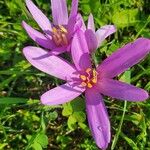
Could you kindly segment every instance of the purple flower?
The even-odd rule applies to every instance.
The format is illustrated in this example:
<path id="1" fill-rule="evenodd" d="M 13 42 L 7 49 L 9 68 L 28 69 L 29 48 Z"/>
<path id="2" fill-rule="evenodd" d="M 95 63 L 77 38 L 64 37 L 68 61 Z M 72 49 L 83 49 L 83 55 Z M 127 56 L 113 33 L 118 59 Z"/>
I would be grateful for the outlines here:
<path id="1" fill-rule="evenodd" d="M 73 61 L 75 66 L 56 56 L 52 56 L 44 57 L 49 53 L 40 48 L 34 47 L 28 47 L 24 48 L 23 52 L 27 60 L 34 66 L 44 72 L 51 75 L 66 81 L 66 83 L 62 85 L 48 91 L 41 96 L 41 102 L 46 105 L 53 105 L 62 104 L 71 100 L 75 98 L 84 92 L 85 92 L 86 104 L 87 115 L 90 128 L 97 145 L 102 149 L 106 149 L 110 141 L 111 136 L 110 129 L 110 124 L 108 114 L 103 100 L 102 95 L 110 96 L 117 99 L 122 100 L 135 101 L 133 102 L 146 100 L 149 96 L 147 92 L 142 89 L 126 83 L 119 81 L 113 79 L 114 77 L 123 72 L 137 63 L 145 57 L 149 53 L 150 47 L 150 40 L 145 38 L 139 38 L 134 43 L 130 43 L 119 49 L 106 59 L 98 66 L 96 68 L 92 68 L 92 63 L 91 65 L 89 51 L 85 36 L 83 31 L 79 30 L 75 35 L 73 39 L 71 49 Z"/>
<path id="2" fill-rule="evenodd" d="M 89 50 L 91 51 L 89 52 L 94 52 L 94 50 L 96 50 L 106 38 L 115 32 L 116 32 L 116 27 L 113 25 L 107 25 L 103 26 L 100 28 L 95 32 L 95 28 L 93 16 L 94 15 L 90 14 L 88 20 L 87 28 L 85 25 L 81 15 L 78 15 L 79 20 L 82 22 L 82 29 L 85 33 L 86 38 Z"/>
<path id="3" fill-rule="evenodd" d="M 34 29 L 30 26 L 24 21 L 22 23 L 23 26 L 26 31 L 31 38 L 37 43 L 41 46 L 47 49 L 51 49 L 52 50 L 51 53 L 56 55 L 68 50 L 69 51 L 70 50 L 70 46 L 72 39 L 73 35 L 77 29 L 79 24 L 78 25 L 76 17 L 77 19 L 78 0 L 73 0 L 72 2 L 72 6 L 69 18 L 67 9 L 66 0 L 51 0 L 52 15 L 53 19 L 53 23 L 51 23 L 47 17 L 42 13 L 42 11 L 37 8 L 31 0 L 26 0 L 26 3 L 27 7 L 32 15 L 32 16 L 36 22 L 37 22 L 41 29 L 42 29 L 43 33 L 40 32 Z"/>

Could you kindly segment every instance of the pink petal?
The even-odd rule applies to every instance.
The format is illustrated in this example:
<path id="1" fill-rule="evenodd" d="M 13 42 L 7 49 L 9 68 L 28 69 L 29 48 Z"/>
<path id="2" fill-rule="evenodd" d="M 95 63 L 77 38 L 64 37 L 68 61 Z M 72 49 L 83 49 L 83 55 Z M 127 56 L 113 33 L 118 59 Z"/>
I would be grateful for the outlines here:
<path id="1" fill-rule="evenodd" d="M 74 77 L 76 76 L 76 71 L 73 66 L 72 66 L 68 63 L 62 59 L 56 56 L 49 55 L 49 52 L 46 51 L 40 48 L 36 47 L 28 46 L 23 49 L 23 52 L 26 58 L 33 66 L 42 71 L 46 73 L 61 79 L 66 80 L 70 80 Z"/>
<path id="2" fill-rule="evenodd" d="M 63 53 L 67 51 L 68 51 L 69 47 L 70 46 L 64 46 L 60 47 L 57 47 L 53 49 L 49 52 L 49 54 L 54 55 L 58 55 Z"/>
<path id="3" fill-rule="evenodd" d="M 97 30 L 96 33 L 97 38 L 98 42 L 98 46 L 100 46 L 103 41 L 109 36 L 115 32 L 116 32 L 116 30 L 115 26 L 111 25 L 107 25 L 105 26 L 104 26 Z"/>
<path id="4" fill-rule="evenodd" d="M 78 11 L 78 0 L 72 0 L 71 9 L 71 10 L 69 18 L 76 16 Z"/>
<path id="5" fill-rule="evenodd" d="M 84 92 L 85 89 L 81 88 L 77 86 L 73 86 L 69 84 L 71 83 L 66 83 L 66 84 L 56 87 L 48 91 L 41 96 L 41 100 L 42 104 L 47 105 L 56 105 L 65 103 L 72 100 L 77 97 Z"/>
<path id="6" fill-rule="evenodd" d="M 98 82 L 98 86 L 96 87 L 98 87 L 100 92 L 105 95 L 118 99 L 122 100 L 135 101 L 142 101 L 146 100 L 149 96 L 147 92 L 144 90 L 140 88 L 138 88 L 132 85 L 119 81 L 111 79 L 104 79 L 104 78 Z"/>
<path id="7" fill-rule="evenodd" d="M 52 29 L 51 28 L 51 24 L 49 20 L 42 12 L 39 8 L 37 8 L 31 0 L 26 0 L 26 4 L 28 8 L 34 19 L 38 24 L 44 32 L 49 33 Z"/>
<path id="8" fill-rule="evenodd" d="M 87 29 L 91 29 L 95 34 L 95 28 L 93 16 L 94 15 L 90 14 L 88 20 L 88 21 Z"/>
<path id="9" fill-rule="evenodd" d="M 78 70 L 84 70 L 90 67 L 91 67 L 90 58 L 88 48 L 86 41 L 85 36 L 83 32 L 84 31 L 79 30 L 74 36 L 72 43 L 71 49 L 72 57 L 73 61 L 75 65 Z"/>
<path id="10" fill-rule="evenodd" d="M 104 103 L 101 95 L 96 90 L 92 88 L 93 89 L 86 90 L 85 94 L 86 98 L 86 107 L 88 119 L 89 125 L 93 136 L 98 147 L 102 149 L 106 149 L 108 145 L 108 143 L 110 143 L 111 132 L 110 131 L 110 124 L 108 114 Z"/>
<path id="11" fill-rule="evenodd" d="M 84 32 L 86 29 L 86 27 L 83 19 L 81 14 L 79 13 L 78 12 L 77 18 L 79 21 L 80 23 L 81 21 L 81 26 L 82 24 L 81 28 Z"/>
<path id="12" fill-rule="evenodd" d="M 101 78 L 104 77 L 112 78 L 128 69 L 129 68 L 141 61 L 149 52 L 150 50 L 150 40 L 145 38 L 140 38 L 135 41 L 136 42 L 130 43 L 119 49 L 106 59 L 100 64 L 97 70 L 101 76 Z"/>
<path id="13" fill-rule="evenodd" d="M 97 49 L 97 45 L 98 45 L 96 36 L 94 32 L 90 29 L 88 29 L 85 31 L 85 35 L 88 46 L 89 51 L 92 52 Z"/>
<path id="14" fill-rule="evenodd" d="M 72 33 L 73 34 L 79 30 L 82 29 L 84 32 L 86 28 L 85 27 L 85 23 L 83 27 L 83 24 L 84 23 L 80 15 L 79 13 L 77 16 L 73 16 L 69 18 L 67 28 L 71 38 L 72 37 L 73 37 Z"/>
<path id="15" fill-rule="evenodd" d="M 53 22 L 55 25 L 67 25 L 68 21 L 68 14 L 66 0 L 51 0 L 51 6 L 52 10 Z"/>
<path id="16" fill-rule="evenodd" d="M 30 26 L 24 21 L 23 20 L 22 25 L 28 34 L 31 38 L 32 39 L 38 44 L 43 47 L 47 49 L 53 49 L 55 46 L 55 44 L 43 34 L 34 29 Z"/>
<path id="17" fill-rule="evenodd" d="M 69 34 L 69 39 L 72 39 L 73 35 L 74 37 L 75 32 L 81 28 L 82 24 L 83 23 L 79 20 L 78 19 L 75 15 L 74 17 L 70 17 L 68 21 L 67 29 Z"/>

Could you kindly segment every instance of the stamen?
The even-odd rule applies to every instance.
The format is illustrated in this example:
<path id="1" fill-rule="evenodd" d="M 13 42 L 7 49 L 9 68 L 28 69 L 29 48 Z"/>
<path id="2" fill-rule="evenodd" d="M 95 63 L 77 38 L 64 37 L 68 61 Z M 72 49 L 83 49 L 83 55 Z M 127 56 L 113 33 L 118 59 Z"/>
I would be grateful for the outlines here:
<path id="1" fill-rule="evenodd" d="M 91 83 L 87 83 L 87 87 L 90 88 L 92 88 L 93 87 Z"/>
<path id="2" fill-rule="evenodd" d="M 53 26 L 52 31 L 53 33 L 57 33 L 57 29 L 54 27 Z"/>
<path id="3" fill-rule="evenodd" d="M 87 68 L 86 71 L 86 73 L 89 73 L 91 70 L 91 68 Z"/>
<path id="4" fill-rule="evenodd" d="M 93 78 L 92 81 L 93 83 L 97 83 L 97 78 Z"/>
<path id="5" fill-rule="evenodd" d="M 57 33 L 55 34 L 57 37 L 57 38 L 62 40 L 61 37 L 61 35 Z"/>
<path id="6" fill-rule="evenodd" d="M 90 76 L 87 77 L 87 82 L 90 82 Z"/>
<path id="7" fill-rule="evenodd" d="M 97 73 L 95 69 L 93 69 L 93 75 L 94 77 L 97 76 Z"/>
<path id="8" fill-rule="evenodd" d="M 86 82 L 83 82 L 82 81 L 81 86 L 86 87 L 87 86 Z"/>
<path id="9" fill-rule="evenodd" d="M 62 34 L 62 39 L 64 44 L 67 45 L 68 43 L 67 38 L 65 34 Z"/>
<path id="10" fill-rule="evenodd" d="M 97 83 L 97 73 L 95 69 L 93 69 L 93 76 L 92 81 L 93 83 Z"/>
<path id="11" fill-rule="evenodd" d="M 85 75 L 80 75 L 80 77 L 83 81 L 87 81 L 85 80 L 87 79 Z"/>
<path id="12" fill-rule="evenodd" d="M 86 71 L 87 75 L 88 73 L 87 81 L 90 82 L 90 78 L 91 74 L 90 75 L 91 69 L 92 68 L 87 68 Z"/>
<path id="13" fill-rule="evenodd" d="M 62 32 L 67 33 L 68 33 L 66 29 L 61 25 L 59 25 L 59 29 L 60 28 Z"/>
<path id="14" fill-rule="evenodd" d="M 53 35 L 53 39 L 57 46 L 58 45 L 59 45 L 57 36 L 55 35 Z"/>
<path id="15" fill-rule="evenodd" d="M 59 46 L 61 44 L 62 40 L 60 37 L 57 42 Z"/>
<path id="16" fill-rule="evenodd" d="M 91 88 L 95 85 L 94 84 L 98 83 L 97 82 L 97 76 L 98 74 L 95 69 L 88 68 L 85 70 L 86 74 L 85 75 L 81 74 L 80 77 L 81 81 L 82 79 L 81 86 Z"/>
<path id="17" fill-rule="evenodd" d="M 66 29 L 61 25 L 56 26 L 58 27 L 53 27 L 52 29 L 53 35 L 52 36 L 54 41 L 57 46 L 61 46 L 59 45 L 63 46 L 64 45 L 68 45 L 67 32 L 68 34 L 67 29 Z"/>

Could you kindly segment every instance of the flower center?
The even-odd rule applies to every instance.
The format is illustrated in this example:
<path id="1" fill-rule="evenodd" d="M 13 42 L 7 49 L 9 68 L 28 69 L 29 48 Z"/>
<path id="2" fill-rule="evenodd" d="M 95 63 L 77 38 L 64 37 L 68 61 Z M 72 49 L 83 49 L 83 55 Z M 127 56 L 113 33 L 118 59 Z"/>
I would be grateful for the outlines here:
<path id="1" fill-rule="evenodd" d="M 68 32 L 66 28 L 61 25 L 56 26 L 58 27 L 53 27 L 52 32 L 53 33 L 52 37 L 56 45 L 59 46 L 68 45 L 68 41 L 67 36 Z"/>
<path id="2" fill-rule="evenodd" d="M 81 74 L 80 77 L 81 81 L 82 79 L 81 86 L 90 88 L 94 87 L 92 86 L 97 83 L 97 75 L 98 75 L 95 69 L 92 70 L 91 68 L 87 68 L 85 72 L 85 74 Z"/>

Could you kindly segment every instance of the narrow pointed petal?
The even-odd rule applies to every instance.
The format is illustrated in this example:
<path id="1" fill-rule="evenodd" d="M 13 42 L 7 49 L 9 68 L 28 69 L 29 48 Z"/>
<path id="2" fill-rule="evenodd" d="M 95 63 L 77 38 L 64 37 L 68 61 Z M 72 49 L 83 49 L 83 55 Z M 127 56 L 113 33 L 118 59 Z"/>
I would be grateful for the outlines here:
<path id="1" fill-rule="evenodd" d="M 72 58 L 75 65 L 78 70 L 84 70 L 91 67 L 89 52 L 87 43 L 86 42 L 85 36 L 83 32 L 84 31 L 79 30 L 81 31 L 79 31 L 75 34 L 73 39 L 71 48 Z"/>
<path id="2" fill-rule="evenodd" d="M 66 83 L 66 84 L 56 87 L 48 91 L 41 96 L 41 100 L 42 104 L 47 105 L 56 105 L 65 103 L 72 100 L 82 94 L 82 91 L 83 93 L 85 89 L 83 88 L 81 88 L 77 86 L 73 86 L 69 83 Z"/>
<path id="3" fill-rule="evenodd" d="M 82 24 L 81 28 L 84 32 L 86 30 L 86 26 L 83 19 L 81 14 L 79 13 L 78 12 L 77 18 L 79 21 L 77 22 L 81 22 L 81 26 Z"/>
<path id="4" fill-rule="evenodd" d="M 88 20 L 88 21 L 87 29 L 91 29 L 95 34 L 95 28 L 93 16 L 94 15 L 90 14 Z"/>
<path id="5" fill-rule="evenodd" d="M 30 0 L 26 0 L 26 4 L 35 21 L 37 22 L 40 27 L 45 33 L 49 33 L 51 30 L 51 24 L 49 20 L 42 12 L 38 7 L 34 5 L 34 3 Z"/>
<path id="6" fill-rule="evenodd" d="M 77 15 L 78 9 L 78 0 L 72 0 L 71 9 L 70 15 L 69 18 L 75 17 Z"/>
<path id="7" fill-rule="evenodd" d="M 110 142 L 111 133 L 110 130 L 110 124 L 108 114 L 104 103 L 102 97 L 97 91 L 92 88 L 93 89 L 86 90 L 85 94 L 86 98 L 86 107 L 88 119 L 89 125 L 93 136 L 98 147 L 102 149 L 106 149 L 108 145 Z"/>
<path id="8" fill-rule="evenodd" d="M 85 32 L 85 35 L 88 46 L 88 48 L 90 52 L 95 52 L 93 51 L 97 49 L 98 42 L 97 44 L 97 39 L 95 34 L 91 29 L 87 29 Z"/>
<path id="9" fill-rule="evenodd" d="M 140 38 L 135 41 L 136 42 L 130 43 L 119 49 L 110 56 L 103 61 L 102 64 L 100 64 L 97 70 L 101 75 L 101 78 L 104 77 L 112 78 L 121 73 L 125 71 L 129 68 L 141 61 L 150 51 L 150 40 L 145 38 Z"/>
<path id="10" fill-rule="evenodd" d="M 116 30 L 115 26 L 111 25 L 107 25 L 105 26 L 104 26 L 97 30 L 96 33 L 97 38 L 98 42 L 98 46 L 100 46 L 103 41 L 109 36 L 115 32 L 116 32 Z"/>
<path id="11" fill-rule="evenodd" d="M 104 79 L 104 78 L 98 82 L 98 87 L 100 92 L 105 95 L 108 96 L 110 96 L 117 99 L 131 101 L 142 101 L 146 100 L 149 96 L 147 92 L 144 90 L 140 88 L 138 88 L 132 85 L 119 81 L 111 79 Z"/>
<path id="12" fill-rule="evenodd" d="M 69 35 L 69 37 L 71 40 L 74 35 L 76 31 L 77 32 L 82 26 L 82 22 L 79 20 L 78 19 L 76 16 L 74 17 L 69 18 L 67 28 Z"/>
<path id="13" fill-rule="evenodd" d="M 23 53 L 28 61 L 35 67 L 40 70 L 46 73 L 61 79 L 66 80 L 71 80 L 75 75 L 76 71 L 73 66 L 72 66 L 64 60 L 56 56 L 53 56 L 49 54 L 50 53 L 40 48 L 36 47 L 28 46 L 23 49 Z"/>
<path id="14" fill-rule="evenodd" d="M 54 41 L 52 41 L 43 34 L 38 31 L 34 29 L 30 26 L 24 21 L 22 23 L 23 28 L 25 29 L 27 33 L 30 37 L 30 38 L 36 42 L 38 44 L 43 47 L 47 49 L 53 49 L 55 46 L 56 45 L 52 42 Z"/>
<path id="15" fill-rule="evenodd" d="M 76 15 L 78 16 L 74 16 L 69 18 L 67 28 L 69 33 L 72 37 L 74 36 L 70 34 L 73 34 L 79 30 L 82 29 L 84 32 L 86 29 L 86 27 L 82 18 L 81 14 Z"/>
<path id="16" fill-rule="evenodd" d="M 66 25 L 68 22 L 68 14 L 66 0 L 51 0 L 51 6 L 52 10 L 53 22 L 55 25 Z"/>

